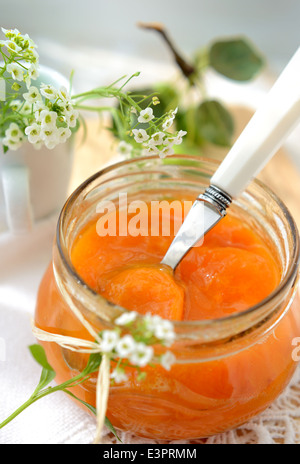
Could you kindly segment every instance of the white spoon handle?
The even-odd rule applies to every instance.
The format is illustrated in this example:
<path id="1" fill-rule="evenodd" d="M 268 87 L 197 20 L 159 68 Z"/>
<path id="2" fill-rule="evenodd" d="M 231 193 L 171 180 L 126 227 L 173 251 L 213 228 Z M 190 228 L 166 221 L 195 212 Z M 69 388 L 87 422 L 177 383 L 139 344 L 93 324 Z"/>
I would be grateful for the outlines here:
<path id="1" fill-rule="evenodd" d="M 297 51 L 279 77 L 265 98 L 262 104 L 255 113 L 246 127 L 231 149 L 211 180 L 211 184 L 216 186 L 228 194 L 233 198 L 237 197 L 247 186 L 250 181 L 256 176 L 281 146 L 284 140 L 295 127 L 300 119 L 300 46 Z"/>

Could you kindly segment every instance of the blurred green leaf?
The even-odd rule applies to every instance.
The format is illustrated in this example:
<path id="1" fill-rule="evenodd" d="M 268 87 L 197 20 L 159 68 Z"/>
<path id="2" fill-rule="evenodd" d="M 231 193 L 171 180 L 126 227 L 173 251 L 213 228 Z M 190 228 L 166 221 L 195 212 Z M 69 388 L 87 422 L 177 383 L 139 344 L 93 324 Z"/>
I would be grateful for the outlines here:
<path id="1" fill-rule="evenodd" d="M 261 69 L 264 64 L 264 60 L 256 51 L 249 42 L 242 38 L 234 39 L 214 42 L 209 49 L 209 60 L 210 66 L 216 70 L 219 73 L 231 79 L 239 81 L 247 81 L 253 78 Z"/>
<path id="2" fill-rule="evenodd" d="M 43 368 L 54 372 L 53 368 L 50 365 L 47 360 L 46 354 L 44 349 L 41 345 L 37 344 L 34 344 L 29 346 L 29 349 L 32 355 L 38 364 L 40 364 Z"/>
<path id="3" fill-rule="evenodd" d="M 232 116 L 220 102 L 213 100 L 206 100 L 197 108 L 196 119 L 199 131 L 206 140 L 211 143 L 222 146 L 230 146 L 234 128 L 234 124 Z"/>

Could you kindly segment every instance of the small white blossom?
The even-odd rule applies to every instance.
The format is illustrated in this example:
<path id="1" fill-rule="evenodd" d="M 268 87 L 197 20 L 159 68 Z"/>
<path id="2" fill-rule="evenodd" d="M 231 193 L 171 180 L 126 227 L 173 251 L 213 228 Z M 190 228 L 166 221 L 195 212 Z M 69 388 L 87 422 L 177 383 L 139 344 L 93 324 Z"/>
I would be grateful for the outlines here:
<path id="1" fill-rule="evenodd" d="M 17 141 L 15 140 L 13 140 L 7 137 L 6 137 L 2 140 L 2 144 L 7 147 L 11 150 L 16 151 L 22 144 L 23 140 L 21 139 Z"/>
<path id="2" fill-rule="evenodd" d="M 153 315 L 148 312 L 144 318 L 146 325 L 147 329 L 152 332 L 155 337 L 163 342 L 168 344 L 174 341 L 175 335 L 174 328 L 172 322 L 164 319 L 157 315 Z"/>
<path id="3" fill-rule="evenodd" d="M 51 85 L 47 84 L 41 84 L 40 89 L 41 94 L 45 97 L 50 100 L 54 100 L 57 98 L 58 94 L 57 90 Z"/>
<path id="4" fill-rule="evenodd" d="M 51 149 L 52 148 L 59 143 L 58 138 L 58 131 L 56 127 L 43 127 L 42 125 L 41 129 L 40 134 L 41 139 L 44 140 L 46 146 Z"/>
<path id="5" fill-rule="evenodd" d="M 144 129 L 133 129 L 132 131 L 134 135 L 134 138 L 137 143 L 142 143 L 148 140 L 149 139 L 149 135 L 147 133 Z"/>
<path id="6" fill-rule="evenodd" d="M 14 111 L 18 111 L 21 105 L 21 100 L 16 99 L 16 100 L 11 101 L 10 104 L 10 108 Z"/>
<path id="7" fill-rule="evenodd" d="M 9 127 L 5 132 L 5 136 L 12 141 L 16 142 L 21 141 L 19 140 L 23 138 L 23 134 L 19 127 L 16 123 L 11 123 Z"/>
<path id="8" fill-rule="evenodd" d="M 173 325 L 170 321 L 163 319 L 161 319 L 161 321 L 156 323 L 154 329 L 154 334 L 157 338 L 163 342 L 169 343 L 173 342 L 175 338 L 175 334 Z"/>
<path id="9" fill-rule="evenodd" d="M 68 92 L 66 88 L 65 87 L 61 87 L 58 93 L 59 98 L 63 101 L 69 103 L 70 101 L 70 97 Z"/>
<path id="10" fill-rule="evenodd" d="M 50 111 L 46 109 L 47 110 L 42 110 L 40 114 L 40 120 L 43 128 L 47 128 L 50 129 L 56 127 L 57 113 L 54 111 Z"/>
<path id="11" fill-rule="evenodd" d="M 32 112 L 32 104 L 28 103 L 30 102 L 26 102 L 21 106 L 20 110 L 22 114 L 26 115 L 30 115 Z"/>
<path id="12" fill-rule="evenodd" d="M 42 148 L 43 144 L 44 143 L 42 139 L 37 140 L 35 143 L 32 144 L 35 150 L 40 150 Z"/>
<path id="13" fill-rule="evenodd" d="M 121 358 L 126 358 L 134 352 L 136 348 L 136 343 L 132 336 L 128 334 L 128 335 L 123 336 L 117 343 L 115 348 L 118 354 Z"/>
<path id="14" fill-rule="evenodd" d="M 164 132 L 155 132 L 157 133 L 153 134 L 151 138 L 148 143 L 150 144 L 148 145 L 154 145 L 154 146 L 163 144 L 165 136 Z"/>
<path id="15" fill-rule="evenodd" d="M 128 379 L 126 374 L 124 370 L 125 369 L 120 368 L 116 368 L 111 374 L 111 379 L 115 381 L 115 383 L 120 384 L 118 383 L 126 382 Z"/>
<path id="16" fill-rule="evenodd" d="M 32 63 L 25 76 L 24 80 L 28 89 L 30 88 L 31 84 L 31 80 L 35 80 L 38 78 L 39 74 L 38 70 L 36 65 Z"/>
<path id="17" fill-rule="evenodd" d="M 102 331 L 102 336 L 101 349 L 104 353 L 108 353 L 112 351 L 115 347 L 119 339 L 119 336 L 116 331 L 106 330 Z"/>
<path id="18" fill-rule="evenodd" d="M 167 130 L 172 126 L 174 119 L 170 118 L 166 119 L 162 126 L 163 130 Z"/>
<path id="19" fill-rule="evenodd" d="M 41 122 L 41 114 L 43 110 L 47 110 L 48 112 L 48 109 L 43 102 L 44 101 L 37 101 L 34 105 L 34 110 L 35 118 L 37 122 Z"/>
<path id="20" fill-rule="evenodd" d="M 69 127 L 74 128 L 76 126 L 78 117 L 79 115 L 78 111 L 74 110 L 72 111 L 66 115 L 66 121 Z"/>
<path id="21" fill-rule="evenodd" d="M 17 64 L 13 63 L 9 63 L 6 68 L 7 72 L 11 74 L 13 79 L 18 81 L 22 81 L 23 79 L 23 71 L 21 67 Z"/>
<path id="22" fill-rule="evenodd" d="M 6 47 L 11 51 L 15 53 L 17 53 L 23 49 L 15 43 L 15 42 L 11 40 L 12 41 L 7 41 L 6 43 Z"/>
<path id="23" fill-rule="evenodd" d="M 155 146 L 150 146 L 146 147 L 142 152 L 143 157 L 144 156 L 153 155 L 158 155 L 159 153 L 159 149 Z"/>
<path id="24" fill-rule="evenodd" d="M 47 140 L 47 139 L 43 141 L 47 149 L 51 150 L 55 148 L 58 144 L 59 142 L 56 140 Z"/>
<path id="25" fill-rule="evenodd" d="M 15 30 L 9 29 L 1 28 L 2 31 L 5 36 L 10 39 L 14 38 L 19 35 L 20 35 L 20 33 L 18 29 L 13 29 Z"/>
<path id="26" fill-rule="evenodd" d="M 165 369 L 169 371 L 174 363 L 176 362 L 176 358 L 174 354 L 170 351 L 167 351 L 167 352 L 163 354 L 160 361 L 162 366 Z"/>
<path id="27" fill-rule="evenodd" d="M 68 138 L 72 135 L 72 133 L 70 129 L 66 127 L 60 127 L 57 132 L 58 134 L 58 139 L 59 143 L 65 143 Z"/>
<path id="28" fill-rule="evenodd" d="M 152 108 L 146 108 L 146 109 L 141 111 L 139 116 L 138 118 L 138 122 L 142 123 L 146 123 L 154 119 L 153 111 Z"/>
<path id="29" fill-rule="evenodd" d="M 137 366 L 141 367 L 145 367 L 151 360 L 153 356 L 154 352 L 152 347 L 150 346 L 146 346 L 143 342 L 142 344 L 141 342 L 136 344 L 135 351 L 131 354 L 130 359 L 130 363 Z"/>
<path id="30" fill-rule="evenodd" d="M 137 312 L 133 311 L 129 311 L 131 312 L 125 312 L 115 320 L 115 323 L 118 325 L 123 326 L 129 324 L 134 321 L 137 317 Z"/>
<path id="31" fill-rule="evenodd" d="M 37 144 L 36 143 L 41 141 L 40 133 L 41 131 L 41 126 L 39 125 L 40 124 L 34 123 L 30 126 L 26 127 L 25 132 L 25 133 L 28 137 L 28 141 L 33 144 Z"/>
<path id="32" fill-rule="evenodd" d="M 182 142 L 182 138 L 188 133 L 185 131 L 181 130 L 177 133 L 176 138 L 175 136 L 172 140 L 172 138 L 169 139 L 172 144 L 176 145 L 180 145 Z"/>
<path id="33" fill-rule="evenodd" d="M 24 99 L 29 103 L 35 103 L 42 100 L 42 98 L 37 88 L 33 86 L 31 86 L 30 88 L 29 86 L 28 92 L 23 94 Z"/>
<path id="34" fill-rule="evenodd" d="M 178 109 L 177 107 L 175 110 L 171 112 L 171 114 L 164 122 L 162 126 L 163 130 L 168 130 L 172 125 L 176 116 Z"/>
<path id="35" fill-rule="evenodd" d="M 131 154 L 133 148 L 132 145 L 129 144 L 124 141 L 121 141 L 118 146 L 118 150 L 117 148 L 118 153 L 122 155 L 127 156 Z"/>
<path id="36" fill-rule="evenodd" d="M 160 150 L 159 153 L 159 157 L 163 159 L 164 158 L 170 155 L 174 154 L 174 151 L 172 147 L 170 146 L 166 146 L 166 147 Z"/>

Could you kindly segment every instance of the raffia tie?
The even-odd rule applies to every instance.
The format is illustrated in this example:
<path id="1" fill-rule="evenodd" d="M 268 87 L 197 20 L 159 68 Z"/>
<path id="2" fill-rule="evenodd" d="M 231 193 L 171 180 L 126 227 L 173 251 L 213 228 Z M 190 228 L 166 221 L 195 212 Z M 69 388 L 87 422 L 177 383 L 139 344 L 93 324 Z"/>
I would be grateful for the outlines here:
<path id="1" fill-rule="evenodd" d="M 53 342 L 66 349 L 81 353 L 90 353 L 88 354 L 99 353 L 103 354 L 97 378 L 96 389 L 96 417 L 97 421 L 96 434 L 94 440 L 94 444 L 98 444 L 101 443 L 104 424 L 106 415 L 110 383 L 110 361 L 109 357 L 101 352 L 101 340 L 93 328 L 84 317 L 80 314 L 80 320 L 88 331 L 96 340 L 95 342 L 73 337 L 56 334 L 45 331 L 39 328 L 38 329 L 32 320 L 32 331 L 37 340 L 48 342 Z M 78 310 L 73 312 L 77 315 Z"/>

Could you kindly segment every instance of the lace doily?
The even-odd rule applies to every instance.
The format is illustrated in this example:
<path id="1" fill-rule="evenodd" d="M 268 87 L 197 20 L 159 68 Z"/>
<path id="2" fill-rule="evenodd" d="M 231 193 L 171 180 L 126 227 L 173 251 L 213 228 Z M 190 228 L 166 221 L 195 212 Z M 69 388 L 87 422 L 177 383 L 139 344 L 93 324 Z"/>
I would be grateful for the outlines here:
<path id="1" fill-rule="evenodd" d="M 234 430 L 230 431 L 205 439 L 189 441 L 184 440 L 167 442 L 163 441 L 145 439 L 137 437 L 129 432 L 119 432 L 120 438 L 124 444 L 300 444 L 300 367 L 298 367 L 290 384 L 277 400 L 265 411 L 242 426 Z M 103 444 L 117 444 L 119 443 L 112 434 L 108 433 L 104 436 Z"/>

